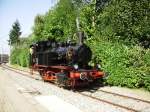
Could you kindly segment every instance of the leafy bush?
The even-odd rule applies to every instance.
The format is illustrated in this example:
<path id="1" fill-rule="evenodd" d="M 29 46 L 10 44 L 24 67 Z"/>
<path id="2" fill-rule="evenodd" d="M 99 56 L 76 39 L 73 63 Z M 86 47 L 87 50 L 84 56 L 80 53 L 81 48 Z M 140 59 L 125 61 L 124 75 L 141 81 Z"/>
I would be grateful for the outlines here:
<path id="1" fill-rule="evenodd" d="M 128 44 L 130 43 L 130 39 L 131 40 L 135 42 L 142 42 L 146 41 L 150 44 L 149 38 L 150 32 L 150 20 L 146 18 L 149 18 L 149 13 L 147 13 L 150 8 L 147 6 L 150 5 L 150 4 L 149 0 L 137 0 L 139 1 L 133 0 L 111 0 L 97 17 L 97 29 L 102 36 L 106 36 L 106 38 L 111 38 L 111 40 L 117 39 L 119 40 L 123 40 L 125 44 L 125 40 L 128 40 Z"/>
<path id="2" fill-rule="evenodd" d="M 21 66 L 23 67 L 27 67 L 29 62 L 28 56 L 29 58 L 28 53 L 29 55 L 28 50 L 29 49 L 24 48 L 26 49 L 22 49 L 19 55 L 19 61 Z"/>
<path id="3" fill-rule="evenodd" d="M 20 50 L 21 49 L 13 49 L 11 52 L 10 59 L 10 63 L 13 64 L 18 64 L 18 57 Z"/>
<path id="4" fill-rule="evenodd" d="M 18 49 L 13 49 L 11 53 L 10 60 L 11 64 L 15 64 L 25 67 L 27 67 L 29 62 L 29 58 L 27 57 L 29 57 L 28 53 L 29 55 L 28 50 L 27 48 L 16 48 Z"/>
<path id="5" fill-rule="evenodd" d="M 135 88 L 144 87 L 150 90 L 150 68 L 149 64 L 150 56 L 150 50 L 146 50 L 140 47 L 136 46 L 126 46 L 123 44 L 118 42 L 114 43 L 106 41 L 97 41 L 91 40 L 87 42 L 91 47 L 93 51 L 93 61 L 94 61 L 101 64 L 102 65 L 102 69 L 106 72 L 109 72 L 110 75 L 108 76 L 107 80 L 106 80 L 109 85 L 122 86 L 126 86 L 131 88 Z"/>

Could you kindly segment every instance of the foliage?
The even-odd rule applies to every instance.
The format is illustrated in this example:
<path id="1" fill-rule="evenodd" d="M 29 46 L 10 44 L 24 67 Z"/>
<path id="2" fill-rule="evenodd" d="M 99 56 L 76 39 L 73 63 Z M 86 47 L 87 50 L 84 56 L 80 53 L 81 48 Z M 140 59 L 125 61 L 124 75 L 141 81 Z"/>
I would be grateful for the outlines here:
<path id="1" fill-rule="evenodd" d="M 98 16 L 97 21 L 97 28 L 99 33 L 105 37 L 110 39 L 110 38 L 114 40 L 127 40 L 128 44 L 129 44 L 131 40 L 136 43 L 147 41 L 150 46 L 149 40 L 150 36 L 150 16 L 149 12 L 150 8 L 150 4 L 149 0 L 137 0 L 139 1 L 133 0 L 111 0 L 107 6 L 104 9 Z"/>
<path id="2" fill-rule="evenodd" d="M 34 24 L 33 31 L 37 40 L 39 40 L 43 39 L 42 36 L 43 36 L 42 33 L 44 26 L 44 16 L 40 15 L 38 15 L 35 17 Z"/>
<path id="3" fill-rule="evenodd" d="M 18 48 L 18 49 L 13 50 L 11 54 L 11 61 L 10 59 L 11 63 L 11 64 L 15 64 L 19 65 L 23 67 L 27 67 L 29 62 L 29 56 L 28 49 L 26 48 L 21 48 L 23 49 Z"/>
<path id="4" fill-rule="evenodd" d="M 19 37 L 21 34 L 20 29 L 20 25 L 18 20 L 16 20 L 12 26 L 12 29 L 10 30 L 9 37 L 9 44 L 11 45 L 19 43 Z"/>
<path id="5" fill-rule="evenodd" d="M 18 58 L 19 50 L 17 49 L 13 49 L 15 50 L 12 50 L 10 57 L 10 63 L 13 64 L 18 64 Z"/>
<path id="6" fill-rule="evenodd" d="M 71 0 L 60 0 L 59 2 L 54 9 L 50 9 L 45 15 L 41 17 L 42 16 L 37 16 L 35 20 L 34 30 L 34 34 L 36 38 L 39 38 L 38 41 L 41 37 L 41 39 L 50 38 L 56 38 L 58 40 L 63 40 L 67 38 L 67 36 L 71 36 L 69 35 L 75 32 L 75 24 L 76 12 L 73 5 Z"/>
<path id="7" fill-rule="evenodd" d="M 81 23 L 81 29 L 86 32 L 88 37 L 90 37 L 94 35 L 95 31 L 95 2 L 93 2 L 89 4 L 82 8 L 81 12 L 80 16 L 81 15 L 80 19 Z"/>
<path id="8" fill-rule="evenodd" d="M 121 43 L 108 41 L 98 40 L 96 41 L 90 40 L 86 43 L 88 43 L 92 49 L 94 55 L 93 56 L 93 61 L 102 65 L 102 69 L 110 74 L 107 79 L 107 83 L 110 85 L 123 86 L 125 86 L 133 88 L 138 87 L 136 88 L 142 87 L 146 87 L 144 88 L 150 89 L 150 68 L 149 64 L 150 60 L 150 54 L 149 56 L 150 50 L 146 50 L 138 46 L 129 47 Z"/>

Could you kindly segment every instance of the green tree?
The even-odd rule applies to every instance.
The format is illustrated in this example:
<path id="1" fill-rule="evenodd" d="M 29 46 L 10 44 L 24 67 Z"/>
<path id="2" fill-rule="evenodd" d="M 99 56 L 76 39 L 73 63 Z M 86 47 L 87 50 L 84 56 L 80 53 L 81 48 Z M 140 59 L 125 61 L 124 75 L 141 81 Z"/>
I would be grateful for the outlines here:
<path id="1" fill-rule="evenodd" d="M 134 44 L 130 42 L 139 43 L 145 41 L 150 42 L 149 39 L 150 41 L 150 12 L 149 14 L 150 6 L 150 1 L 148 0 L 111 0 L 106 6 L 100 14 L 99 12 L 97 23 L 97 27 L 99 34 L 103 36 L 104 37 L 111 39 L 112 40 L 123 41 L 127 40 L 125 41 L 130 44 Z"/>
<path id="2" fill-rule="evenodd" d="M 21 34 L 20 30 L 21 30 L 19 21 L 17 19 L 12 26 L 12 29 L 10 30 L 9 37 L 9 44 L 12 45 L 20 43 L 19 42 L 19 38 Z"/>
<path id="3" fill-rule="evenodd" d="M 75 20 L 76 16 L 76 14 L 74 6 L 72 2 L 72 0 L 60 0 L 54 9 L 49 10 L 46 14 L 45 16 L 45 20 L 44 27 L 43 37 L 46 38 L 52 37 L 58 39 L 58 40 L 62 40 L 66 39 L 69 35 L 74 33 L 76 28 Z"/>
<path id="4" fill-rule="evenodd" d="M 39 40 L 43 38 L 42 31 L 43 33 L 44 25 L 44 16 L 42 15 L 37 15 L 35 18 L 34 23 L 33 32 L 35 36 L 36 39 Z"/>

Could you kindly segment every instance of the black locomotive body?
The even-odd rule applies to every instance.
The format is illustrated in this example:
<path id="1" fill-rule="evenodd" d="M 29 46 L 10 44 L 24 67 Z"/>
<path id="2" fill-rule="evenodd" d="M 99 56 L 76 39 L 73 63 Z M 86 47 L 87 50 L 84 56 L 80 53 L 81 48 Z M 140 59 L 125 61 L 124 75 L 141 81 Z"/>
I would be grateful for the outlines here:
<path id="1" fill-rule="evenodd" d="M 59 43 L 53 40 L 49 40 L 45 41 L 38 42 L 33 46 L 37 46 L 35 48 L 35 55 L 36 60 L 35 63 L 39 65 L 44 65 L 48 66 L 57 65 L 74 66 L 72 65 L 77 64 L 80 68 L 84 68 L 87 67 L 89 61 L 91 60 L 92 54 L 91 50 L 87 45 L 83 44 L 79 45 L 74 43 Z"/>

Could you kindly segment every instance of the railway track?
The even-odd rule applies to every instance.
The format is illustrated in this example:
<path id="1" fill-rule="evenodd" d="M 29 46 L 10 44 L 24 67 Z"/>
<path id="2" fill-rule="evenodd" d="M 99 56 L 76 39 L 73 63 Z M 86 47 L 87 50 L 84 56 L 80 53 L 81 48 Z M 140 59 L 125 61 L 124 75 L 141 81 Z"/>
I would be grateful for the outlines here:
<path id="1" fill-rule="evenodd" d="M 142 111 L 132 108 L 126 106 L 111 102 L 111 101 L 106 100 L 96 97 L 91 94 L 87 94 L 80 92 L 76 92 L 79 94 L 90 98 L 98 101 L 104 102 L 111 105 L 121 108 L 122 108 L 129 111 L 136 112 L 140 112 Z M 149 104 L 150 106 L 150 101 L 138 98 L 133 97 L 120 94 L 116 93 L 103 90 L 98 90 L 96 91 L 102 92 L 108 94 L 110 94 L 114 96 L 118 96 L 124 98 L 136 101 L 138 101 Z"/>
<path id="2" fill-rule="evenodd" d="M 118 104 L 105 100 L 99 98 L 89 95 L 82 93 L 78 92 L 78 94 L 88 97 L 95 100 L 109 104 L 123 109 L 127 110 L 131 112 L 140 112 L 140 111 L 129 107 Z"/>
<path id="3" fill-rule="evenodd" d="M 116 95 L 114 96 L 119 96 L 125 98 L 127 98 L 139 101 L 150 104 L 150 101 L 141 99 L 139 98 L 132 97 L 130 96 L 123 95 L 116 93 L 111 92 L 103 90 L 99 90 L 97 91 L 103 92 L 109 94 Z"/>
<path id="4" fill-rule="evenodd" d="M 81 92 L 75 91 L 77 93 L 83 96 L 88 97 L 94 100 L 106 103 L 116 107 L 124 109 L 131 112 L 140 112 L 140 110 L 135 110 L 137 109 L 131 108 L 126 106 L 111 102 L 111 101 L 106 100 L 99 98 L 96 97 L 91 95 L 85 94 Z M 127 99 L 131 99 L 131 100 L 143 102 L 149 104 L 150 104 L 150 101 L 138 98 L 133 97 L 120 94 L 116 93 L 103 90 L 96 90 L 107 94 L 110 94 L 116 96 L 122 97 Z M 33 77 L 34 76 L 30 74 L 28 74 L 32 72 L 27 71 L 14 68 L 7 65 L 2 65 L 1 67 L 5 69 L 7 69 L 17 73 L 28 77 L 33 79 L 37 79 Z M 36 75 L 34 74 L 38 75 L 36 73 L 33 74 Z M 53 84 L 53 85 L 55 84 L 51 83 L 49 84 Z M 23 72 L 25 73 L 22 73 Z"/>
<path id="5" fill-rule="evenodd" d="M 12 67 L 5 64 L 4 64 L 1 66 L 9 68 L 20 71 L 32 74 L 32 72 L 31 71 L 23 70 Z M 38 74 L 33 72 L 33 74 L 37 75 Z"/>
<path id="6" fill-rule="evenodd" d="M 32 75 L 39 75 L 37 73 L 33 73 L 31 76 L 31 72 L 25 70 L 21 70 L 13 67 L 11 67 L 7 65 L 3 65 L 5 64 L 1 65 L 2 68 L 10 70 L 14 72 L 25 76 L 30 78 L 38 80 L 36 79 L 38 78 L 36 78 Z M 41 79 L 37 79 L 39 80 L 41 80 Z M 24 73 L 23 74 L 23 72 L 24 72 Z"/>

